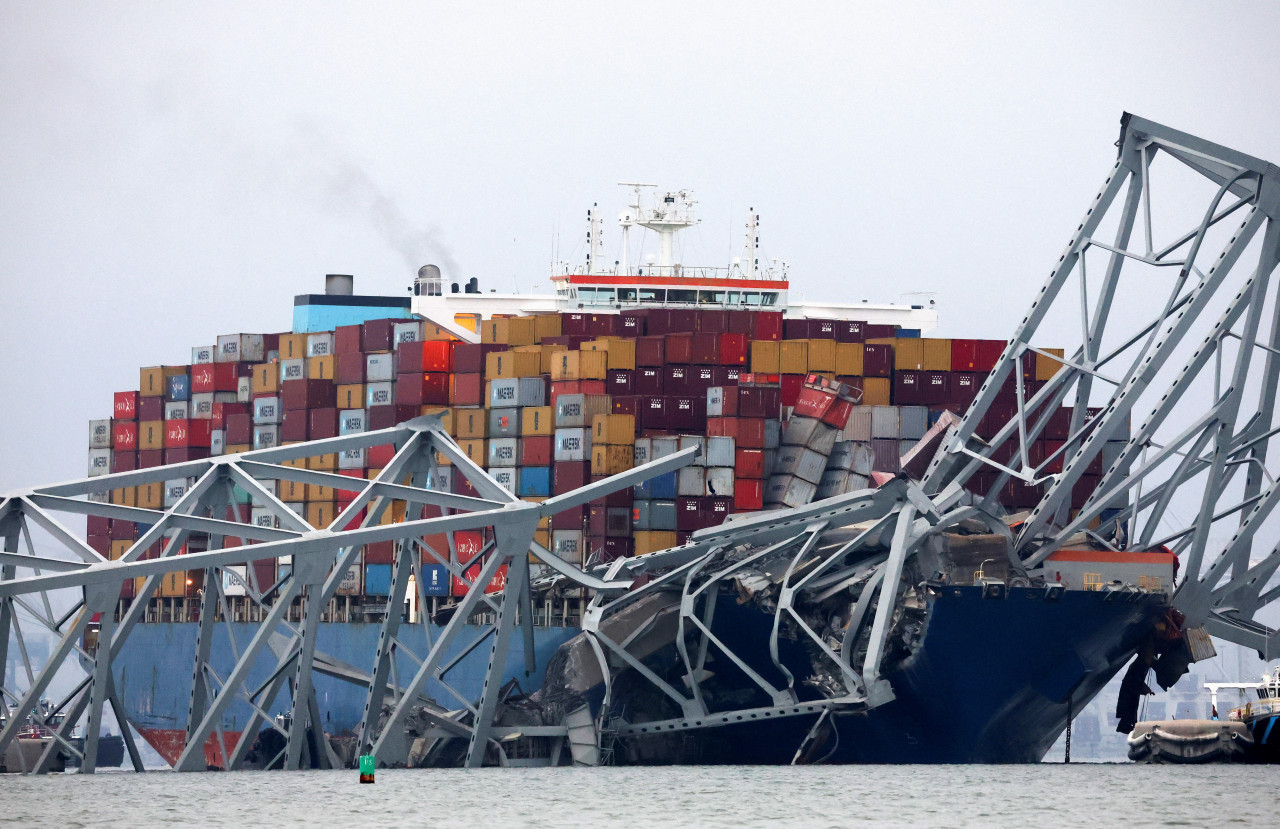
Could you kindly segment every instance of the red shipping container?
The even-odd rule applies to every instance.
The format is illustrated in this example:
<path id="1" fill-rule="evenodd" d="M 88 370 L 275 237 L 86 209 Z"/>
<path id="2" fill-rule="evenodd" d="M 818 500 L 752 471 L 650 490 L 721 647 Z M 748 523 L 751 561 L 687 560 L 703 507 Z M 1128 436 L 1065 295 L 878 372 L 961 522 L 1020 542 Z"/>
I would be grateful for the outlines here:
<path id="1" fill-rule="evenodd" d="M 215 391 L 215 368 L 217 364 L 212 363 L 208 364 L 199 364 L 191 366 L 191 392 L 196 394 L 203 393 L 209 393 Z"/>
<path id="2" fill-rule="evenodd" d="M 210 445 L 211 431 L 211 424 L 209 420 L 191 419 L 189 420 L 176 420 L 166 421 L 164 443 L 165 448 L 203 447 L 207 449 Z"/>
<path id="3" fill-rule="evenodd" d="M 309 433 L 308 410 L 302 409 L 291 409 L 284 412 L 281 419 L 280 432 L 280 441 L 285 442 L 300 442 L 308 440 Z"/>
<path id="4" fill-rule="evenodd" d="M 590 476 L 590 462 L 568 461 L 570 462 L 555 462 L 553 472 L 553 493 L 562 494 L 586 485 Z"/>
<path id="5" fill-rule="evenodd" d="M 452 344 L 447 341 L 430 340 L 418 342 L 402 343 L 396 352 L 395 362 L 397 373 L 449 372 L 453 370 L 452 359 Z"/>
<path id="6" fill-rule="evenodd" d="M 692 390 L 688 381 L 691 370 L 687 366 L 675 365 L 667 365 L 664 370 L 663 389 L 667 396 L 691 394 Z"/>
<path id="7" fill-rule="evenodd" d="M 482 406 L 484 383 L 482 374 L 451 374 L 450 379 L 450 403 L 462 406 Z"/>
<path id="8" fill-rule="evenodd" d="M 462 597 L 466 595 L 469 589 L 469 583 L 473 584 L 479 577 L 483 568 L 483 564 L 477 563 L 467 568 L 464 574 L 466 582 L 455 576 L 451 576 L 451 592 L 454 597 Z M 509 564 L 503 564 L 498 569 L 485 588 L 485 594 L 492 594 L 502 592 L 505 588 Z"/>
<path id="9" fill-rule="evenodd" d="M 527 436 L 520 439 L 518 450 L 518 463 L 522 466 L 551 466 L 553 462 L 553 436 Z"/>
<path id="10" fill-rule="evenodd" d="M 795 406 L 798 400 L 805 379 L 805 375 L 781 375 L 781 406 Z"/>
<path id="11" fill-rule="evenodd" d="M 225 416 L 225 445 L 240 445 L 252 443 L 253 427 L 252 416 L 246 413 L 238 413 Z"/>
<path id="12" fill-rule="evenodd" d="M 394 456 L 396 450 L 394 444 L 384 444 L 370 447 L 366 450 L 366 462 L 368 470 L 381 470 L 391 461 Z"/>
<path id="13" fill-rule="evenodd" d="M 763 340 L 782 340 L 784 317 L 782 312 L 761 311 L 755 313 L 754 318 L 755 326 L 754 339 Z"/>
<path id="14" fill-rule="evenodd" d="M 230 362 L 226 363 L 216 363 L 212 365 L 214 372 L 214 392 L 237 392 L 239 388 L 239 382 L 242 377 L 252 377 L 252 364 L 245 362 Z"/>
<path id="15" fill-rule="evenodd" d="M 707 436 L 712 437 L 731 437 L 737 439 L 740 431 L 740 424 L 747 421 L 735 416 L 719 416 L 717 417 L 709 417 L 707 423 Z"/>
<path id="16" fill-rule="evenodd" d="M 152 468 L 163 465 L 163 450 L 140 450 L 138 453 L 138 469 Z"/>
<path id="17" fill-rule="evenodd" d="M 662 367 L 637 367 L 634 377 L 634 393 L 638 395 L 664 395 L 665 384 L 664 379 L 665 373 Z"/>
<path id="18" fill-rule="evenodd" d="M 137 449 L 138 439 L 138 425 L 136 421 L 115 421 L 112 425 L 112 449 L 119 451 L 131 451 Z"/>
<path id="19" fill-rule="evenodd" d="M 702 333 L 722 334 L 729 331 L 729 318 L 730 312 L 726 310 L 714 310 L 709 309 L 700 311 L 698 325 L 698 331 Z"/>
<path id="20" fill-rule="evenodd" d="M 766 419 L 750 418 L 740 418 L 736 419 L 737 423 L 736 430 L 736 446 L 741 448 L 760 449 L 765 448 L 766 430 Z"/>
<path id="21" fill-rule="evenodd" d="M 111 460 L 110 471 L 114 473 L 132 471 L 137 469 L 138 455 L 137 451 L 131 451 L 113 450 Z"/>
<path id="22" fill-rule="evenodd" d="M 755 479 L 740 479 L 735 481 L 733 504 L 735 510 L 740 511 L 758 510 L 763 508 L 763 495 L 764 481 Z"/>
<path id="23" fill-rule="evenodd" d="M 635 372 L 631 370 L 619 369 L 612 369 L 607 371 L 606 384 L 606 393 L 613 395 L 630 395 L 635 394 L 634 387 Z"/>
<path id="24" fill-rule="evenodd" d="M 308 433 L 311 440 L 316 440 L 337 437 L 338 433 L 338 410 L 334 408 L 321 408 L 308 411 Z"/>
<path id="25" fill-rule="evenodd" d="M 153 421 L 163 419 L 164 407 L 164 401 L 162 397 L 140 397 L 137 406 L 137 419 L 140 421 Z"/>
<path id="26" fill-rule="evenodd" d="M 893 373 L 893 350 L 890 344 L 865 344 L 864 349 L 864 361 L 863 376 L 870 377 L 891 377 Z"/>
<path id="27" fill-rule="evenodd" d="M 397 405 L 417 405 L 448 404 L 450 389 L 449 375 L 445 373 L 424 373 L 420 374 L 398 374 L 396 380 L 395 399 Z"/>
<path id="28" fill-rule="evenodd" d="M 366 355 L 360 352 L 338 352 L 335 358 L 335 382 L 339 385 L 346 385 L 361 384 L 365 382 L 367 360 Z"/>
<path id="29" fill-rule="evenodd" d="M 337 326 L 334 331 L 334 348 L 335 354 L 358 354 L 363 352 L 363 326 L 359 324 L 344 326 Z"/>
<path id="30" fill-rule="evenodd" d="M 692 334 L 690 340 L 691 352 L 690 363 L 697 365 L 714 365 L 721 362 L 720 348 L 721 334 L 703 333 Z"/>
<path id="31" fill-rule="evenodd" d="M 832 404 L 825 415 L 820 419 L 825 423 L 839 429 L 844 429 L 847 424 L 855 403 L 851 400 L 842 398 L 837 398 Z"/>
<path id="32" fill-rule="evenodd" d="M 666 336 L 664 349 L 665 355 L 665 364 L 687 365 L 694 361 L 694 335 L 690 333 L 674 333 Z"/>
<path id="33" fill-rule="evenodd" d="M 794 415 L 820 419 L 829 411 L 836 398 L 835 392 L 813 388 L 809 386 L 802 386 L 796 398 Z"/>
<path id="34" fill-rule="evenodd" d="M 113 401 L 113 419 L 118 420 L 136 420 L 139 397 L 138 391 L 114 392 Z"/>
<path id="35" fill-rule="evenodd" d="M 404 320 L 381 319 L 364 322 L 362 326 L 362 348 L 365 353 L 387 352 L 392 350 L 393 330 L 395 324 Z"/>
<path id="36" fill-rule="evenodd" d="M 164 464 L 172 464 L 207 459 L 210 455 L 210 450 L 206 447 L 180 447 L 176 448 L 167 448 L 163 450 L 163 460 Z"/>
<path id="37" fill-rule="evenodd" d="M 977 362 L 973 370 L 989 374 L 996 366 L 1006 346 L 1006 342 L 1001 340 L 978 340 L 977 345 Z"/>
<path id="38" fill-rule="evenodd" d="M 764 454 L 763 450 L 758 449 L 736 448 L 735 453 L 735 488 L 739 485 L 742 479 L 763 479 L 766 472 Z"/>
<path id="39" fill-rule="evenodd" d="M 336 388 L 331 380 L 300 379 L 284 381 L 281 385 L 282 406 L 285 410 L 330 407 L 334 406 L 336 401 Z"/>
<path id="40" fill-rule="evenodd" d="M 395 541 L 382 541 L 364 545 L 364 562 L 367 564 L 392 564 L 394 560 Z"/>
<path id="41" fill-rule="evenodd" d="M 464 343 L 451 343 L 451 359 L 454 371 L 460 373 L 483 373 L 486 351 L 484 345 Z"/>
<path id="42" fill-rule="evenodd" d="M 1070 438 L 1070 425 L 1074 407 L 1062 407 L 1058 408 L 1050 418 L 1043 432 L 1043 437 L 1048 440 L 1064 441 Z"/>
<path id="43" fill-rule="evenodd" d="M 722 389 L 722 396 L 721 411 L 714 416 L 732 417 L 739 414 L 739 395 L 740 389 L 736 386 L 724 386 Z"/>
<path id="44" fill-rule="evenodd" d="M 556 512 L 551 519 L 551 529 L 556 530 L 567 530 L 579 532 L 583 532 L 586 512 L 586 506 L 580 505 Z"/>
<path id="45" fill-rule="evenodd" d="M 834 320 L 834 327 L 835 341 L 843 343 L 858 343 L 864 341 L 864 322 L 859 320 Z"/>
<path id="46" fill-rule="evenodd" d="M 400 423 L 417 417 L 420 413 L 419 407 L 412 405 L 398 404 L 394 405 L 385 405 L 368 407 L 368 422 L 367 431 L 374 431 L 394 427 Z M 369 463 L 370 468 L 381 468 Z"/>
<path id="47" fill-rule="evenodd" d="M 718 347 L 719 363 L 723 365 L 736 366 L 746 365 L 749 360 L 750 344 L 746 335 L 738 333 L 724 333 L 719 336 Z"/>
<path id="48" fill-rule="evenodd" d="M 951 351 L 951 370 L 955 372 L 968 371 L 976 371 L 979 363 L 979 340 L 973 339 L 953 339 Z"/>

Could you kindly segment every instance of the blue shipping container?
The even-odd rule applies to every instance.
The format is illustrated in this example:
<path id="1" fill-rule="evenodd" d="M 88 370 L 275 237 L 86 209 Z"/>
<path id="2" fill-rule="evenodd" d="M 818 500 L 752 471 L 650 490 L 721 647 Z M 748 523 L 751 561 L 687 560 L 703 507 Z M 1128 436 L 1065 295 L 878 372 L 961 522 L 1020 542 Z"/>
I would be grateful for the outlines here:
<path id="1" fill-rule="evenodd" d="M 187 374 L 169 376 L 166 380 L 166 399 L 170 401 L 186 401 L 190 400 L 190 379 Z"/>
<path id="2" fill-rule="evenodd" d="M 520 473 L 518 487 L 518 496 L 523 497 L 549 497 L 551 493 L 552 467 L 523 467 Z"/>
<path id="3" fill-rule="evenodd" d="M 442 564 L 422 565 L 423 593 L 425 597 L 444 597 L 449 595 L 450 587 L 450 578 L 448 568 Z"/>
<path id="4" fill-rule="evenodd" d="M 642 500 L 652 500 L 657 499 L 672 500 L 676 498 L 677 488 L 677 472 L 671 472 L 653 478 L 634 487 L 634 498 Z"/>
<path id="5" fill-rule="evenodd" d="M 365 594 L 371 596 L 389 596 L 391 581 L 391 564 L 366 564 L 364 578 Z"/>

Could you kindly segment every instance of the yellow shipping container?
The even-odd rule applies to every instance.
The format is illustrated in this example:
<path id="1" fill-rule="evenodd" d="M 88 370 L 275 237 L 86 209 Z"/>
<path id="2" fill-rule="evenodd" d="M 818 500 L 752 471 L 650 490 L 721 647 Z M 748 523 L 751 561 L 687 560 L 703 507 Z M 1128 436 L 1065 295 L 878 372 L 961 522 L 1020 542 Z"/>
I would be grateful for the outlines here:
<path id="1" fill-rule="evenodd" d="M 164 421 L 159 420 L 155 421 L 144 421 L 139 423 L 138 446 L 139 450 L 149 450 L 162 449 L 164 444 L 165 428 Z"/>
<path id="2" fill-rule="evenodd" d="M 426 416 L 441 415 L 442 419 L 442 426 L 447 434 L 453 434 L 453 408 L 436 405 L 422 405 L 419 409 L 419 415 Z"/>
<path id="3" fill-rule="evenodd" d="M 540 372 L 540 355 L 535 353 L 506 351 L 490 353 L 486 357 L 486 378 L 491 379 L 505 379 L 515 377 L 537 376 Z"/>
<path id="4" fill-rule="evenodd" d="M 134 542 L 130 540 L 111 540 L 109 548 L 109 560 L 120 560 L 126 551 L 127 552 Z"/>
<path id="5" fill-rule="evenodd" d="M 951 371 L 952 340 L 947 338 L 927 338 L 918 340 L 922 345 L 922 370 L 929 371 Z"/>
<path id="6" fill-rule="evenodd" d="M 507 327 L 508 343 L 513 346 L 535 345 L 537 338 L 536 321 L 531 317 L 514 317 L 507 320 Z"/>
<path id="7" fill-rule="evenodd" d="M 313 470 L 326 471 L 337 471 L 337 453 L 328 453 L 310 457 L 306 459 L 306 468 Z"/>
<path id="8" fill-rule="evenodd" d="M 808 342 L 804 340 L 784 340 L 779 342 L 779 372 L 785 374 L 805 374 L 808 370 Z"/>
<path id="9" fill-rule="evenodd" d="M 365 385 L 361 384 L 345 384 L 336 386 L 336 407 L 341 410 L 350 409 L 360 409 L 364 408 Z"/>
<path id="10" fill-rule="evenodd" d="M 299 502 L 305 500 L 306 488 L 305 484 L 300 483 L 281 478 L 279 481 L 280 500 L 287 502 Z"/>
<path id="11" fill-rule="evenodd" d="M 608 353 L 603 351 L 555 351 L 553 357 L 550 372 L 552 381 L 588 379 L 605 379 L 608 367 Z"/>
<path id="12" fill-rule="evenodd" d="M 631 469 L 634 464 L 634 445 L 593 445 L 591 456 L 591 475 L 614 475 Z"/>
<path id="13" fill-rule="evenodd" d="M 307 357 L 307 334 L 289 334 L 280 336 L 278 346 L 279 360 L 302 359 Z"/>
<path id="14" fill-rule="evenodd" d="M 187 570 L 178 571 L 164 574 L 161 578 L 160 586 L 157 592 L 160 597 L 167 598 L 185 598 L 188 578 Z"/>
<path id="15" fill-rule="evenodd" d="M 126 487 L 119 489 L 114 489 L 110 491 L 111 504 L 120 505 L 137 507 L 137 492 L 136 487 Z"/>
<path id="16" fill-rule="evenodd" d="M 672 531 L 638 531 L 633 534 L 635 546 L 635 555 L 641 555 L 666 549 L 676 546 L 676 533 Z"/>
<path id="17" fill-rule="evenodd" d="M 818 339 L 811 339 L 806 341 L 808 345 L 807 370 L 811 372 L 829 372 L 834 374 L 836 370 L 836 362 L 837 344 L 834 340 Z"/>
<path id="18" fill-rule="evenodd" d="M 860 376 L 863 372 L 863 343 L 836 343 L 836 353 L 835 374 L 842 376 Z"/>
<path id="19" fill-rule="evenodd" d="M 919 338 L 893 338 L 894 360 L 894 371 L 909 370 L 923 370 L 924 362 L 924 341 Z"/>
<path id="20" fill-rule="evenodd" d="M 633 446 L 635 438 L 635 416 L 627 414 L 597 414 L 592 417 L 592 444 L 608 444 Z"/>
<path id="21" fill-rule="evenodd" d="M 521 418 L 521 436 L 549 436 L 554 434 L 554 409 L 548 405 L 539 407 L 524 407 Z"/>
<path id="22" fill-rule="evenodd" d="M 423 330 L 424 340 L 445 341 L 456 341 L 458 338 L 454 336 L 451 332 L 431 322 L 424 321 L 422 326 Z"/>
<path id="23" fill-rule="evenodd" d="M 1048 381 L 1063 367 L 1061 362 L 1045 355 L 1036 353 L 1036 381 Z M 1065 354 L 1064 348 L 1045 348 L 1041 350 L 1060 358 L 1064 358 Z"/>
<path id="24" fill-rule="evenodd" d="M 335 375 L 336 359 L 335 355 L 330 354 L 325 356 L 310 357 L 307 361 L 307 378 L 315 380 L 327 380 L 332 381 Z"/>
<path id="25" fill-rule="evenodd" d="M 304 500 L 308 502 L 322 502 L 327 501 L 332 502 L 336 497 L 336 493 L 334 489 L 326 486 L 311 484 L 305 485 Z"/>
<path id="26" fill-rule="evenodd" d="M 137 506 L 146 509 L 154 509 L 158 510 L 163 509 L 163 493 L 164 485 L 160 482 L 140 485 L 137 488 Z"/>
<path id="27" fill-rule="evenodd" d="M 607 368 L 611 370 L 634 370 L 636 366 L 636 343 L 634 339 L 612 338 L 601 338 L 582 345 L 582 351 L 601 351 L 607 353 Z"/>
<path id="28" fill-rule="evenodd" d="M 776 374 L 780 373 L 780 353 L 778 341 L 757 340 L 751 343 L 751 357 L 750 361 L 751 371 L 755 373 Z"/>
<path id="29" fill-rule="evenodd" d="M 312 527 L 321 528 L 328 527 L 334 520 L 336 513 L 335 503 L 330 500 L 321 500 L 319 501 L 309 501 L 306 506 L 305 519 Z"/>
<path id="30" fill-rule="evenodd" d="M 482 439 L 487 438 L 488 416 L 488 411 L 484 409 L 467 408 L 457 410 L 454 417 L 455 437 L 460 441 Z"/>
<path id="31" fill-rule="evenodd" d="M 487 466 L 487 441 L 482 439 L 472 439 L 468 440 L 458 440 L 459 446 L 471 461 L 482 467 Z"/>
<path id="32" fill-rule="evenodd" d="M 248 444 L 229 444 L 225 446 L 224 455 L 238 454 L 250 451 L 252 447 Z"/>
<path id="33" fill-rule="evenodd" d="M 279 381 L 280 369 L 278 363 L 255 364 L 252 369 L 252 390 L 254 394 L 275 394 L 279 389 Z"/>
<path id="34" fill-rule="evenodd" d="M 558 337 L 562 335 L 562 324 L 560 314 L 556 313 L 549 313 L 545 314 L 539 314 L 532 317 L 535 321 L 535 327 L 538 340 L 553 337 Z"/>
<path id="35" fill-rule="evenodd" d="M 871 377 L 863 377 L 863 394 L 862 405 L 872 406 L 877 405 L 890 405 L 891 397 L 891 378 Z"/>
<path id="36" fill-rule="evenodd" d="M 152 397 L 163 396 L 165 392 L 165 384 L 163 367 L 148 367 L 140 369 L 140 395 L 144 397 Z"/>
<path id="37" fill-rule="evenodd" d="M 499 317 L 490 319 L 481 321 L 480 326 L 481 342 L 488 344 L 508 344 L 508 319 Z"/>
<path id="38" fill-rule="evenodd" d="M 539 529 L 535 531 L 534 537 L 534 541 L 545 549 L 549 549 L 551 545 L 551 533 L 550 529 Z"/>

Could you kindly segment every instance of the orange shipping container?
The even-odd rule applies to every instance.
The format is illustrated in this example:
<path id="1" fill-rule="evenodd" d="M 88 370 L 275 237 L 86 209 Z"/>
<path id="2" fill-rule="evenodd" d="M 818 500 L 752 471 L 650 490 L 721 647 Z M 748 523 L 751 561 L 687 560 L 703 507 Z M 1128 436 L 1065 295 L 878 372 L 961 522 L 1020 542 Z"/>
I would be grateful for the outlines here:
<path id="1" fill-rule="evenodd" d="M 307 358 L 307 334 L 289 334 L 280 336 L 278 348 L 279 360 L 302 359 Z"/>
<path id="2" fill-rule="evenodd" d="M 508 343 L 513 346 L 520 346 L 533 345 L 537 342 L 536 321 L 531 317 L 514 317 L 505 321 L 507 325 Z"/>
<path id="3" fill-rule="evenodd" d="M 456 436 L 459 440 L 468 440 L 483 439 L 487 437 L 488 413 L 485 409 L 461 409 L 456 410 L 454 420 Z"/>
<path id="4" fill-rule="evenodd" d="M 333 488 L 325 486 L 313 484 L 307 484 L 305 487 L 305 495 L 304 500 L 308 502 L 330 502 L 334 501 L 336 497 L 336 493 Z"/>
<path id="5" fill-rule="evenodd" d="M 163 367 L 148 367 L 140 369 L 140 396 L 147 397 L 154 397 L 163 396 L 165 392 L 165 383 Z"/>
<path id="6" fill-rule="evenodd" d="M 751 371 L 755 373 L 774 374 L 780 373 L 780 361 L 779 342 L 775 341 L 758 340 L 751 343 Z"/>
<path id="7" fill-rule="evenodd" d="M 924 340 L 917 338 L 893 338 L 894 354 L 894 371 L 913 370 L 924 370 Z"/>
<path id="8" fill-rule="evenodd" d="M 163 509 L 163 492 L 164 486 L 162 482 L 155 482 L 137 486 L 137 507 L 147 509 Z"/>
<path id="9" fill-rule="evenodd" d="M 166 427 L 164 421 L 144 421 L 139 424 L 138 444 L 139 450 L 155 450 L 163 448 L 165 432 Z"/>
<path id="10" fill-rule="evenodd" d="M 515 377 L 537 376 L 540 372 L 540 354 L 524 352 L 508 352 L 493 352 L 486 356 L 486 378 L 491 379 L 503 379 Z"/>
<path id="11" fill-rule="evenodd" d="M 134 542 L 130 540 L 114 540 L 110 542 L 109 553 L 110 560 L 118 560 L 127 552 Z"/>
<path id="12" fill-rule="evenodd" d="M 323 501 L 308 502 L 306 508 L 306 521 L 314 527 L 319 528 L 328 527 L 336 516 L 334 501 L 325 500 Z"/>
<path id="13" fill-rule="evenodd" d="M 607 369 L 614 370 L 634 370 L 636 366 L 636 344 L 635 339 L 610 338 L 584 343 L 582 347 L 583 351 L 604 351 L 607 355 Z M 599 379 L 597 378 L 582 378 L 586 379 Z"/>
<path id="14" fill-rule="evenodd" d="M 633 533 L 635 551 L 635 555 L 642 555 L 670 548 L 676 545 L 676 533 L 669 531 L 641 531 Z"/>
<path id="15" fill-rule="evenodd" d="M 494 318 L 480 322 L 481 343 L 489 344 L 508 344 L 508 320 L 504 318 Z"/>
<path id="16" fill-rule="evenodd" d="M 329 453 L 306 458 L 306 468 L 314 470 L 327 471 L 336 471 L 337 467 L 337 453 Z"/>
<path id="17" fill-rule="evenodd" d="M 560 313 L 549 313 L 547 314 L 539 314 L 534 316 L 536 332 L 539 341 L 546 338 L 562 336 L 562 326 Z"/>
<path id="18" fill-rule="evenodd" d="M 1062 369 L 1062 363 L 1050 357 L 1036 353 L 1036 381 L 1049 381 L 1056 373 Z M 1064 358 L 1065 354 L 1064 348 L 1045 348 L 1041 350 L 1060 358 Z"/>
<path id="19" fill-rule="evenodd" d="M 482 439 L 472 439 L 470 440 L 458 440 L 459 446 L 462 450 L 472 462 L 482 467 L 487 464 L 487 441 Z"/>

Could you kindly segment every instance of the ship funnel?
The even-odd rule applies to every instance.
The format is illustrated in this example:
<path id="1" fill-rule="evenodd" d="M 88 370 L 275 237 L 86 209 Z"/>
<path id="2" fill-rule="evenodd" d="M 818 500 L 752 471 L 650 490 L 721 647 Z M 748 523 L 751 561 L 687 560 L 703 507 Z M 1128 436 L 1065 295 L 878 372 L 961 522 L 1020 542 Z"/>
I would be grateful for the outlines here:
<path id="1" fill-rule="evenodd" d="M 326 295 L 337 296 L 349 296 L 353 295 L 354 285 L 353 275 L 329 274 L 325 278 L 325 291 Z"/>
<path id="2" fill-rule="evenodd" d="M 433 264 L 428 264 L 421 267 L 418 271 L 414 286 L 414 294 L 418 296 L 441 296 L 443 292 L 441 271 L 439 267 Z"/>

